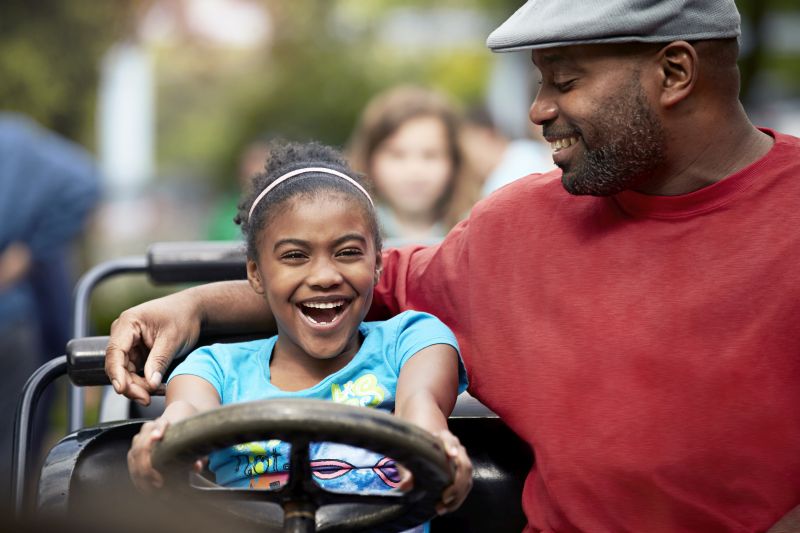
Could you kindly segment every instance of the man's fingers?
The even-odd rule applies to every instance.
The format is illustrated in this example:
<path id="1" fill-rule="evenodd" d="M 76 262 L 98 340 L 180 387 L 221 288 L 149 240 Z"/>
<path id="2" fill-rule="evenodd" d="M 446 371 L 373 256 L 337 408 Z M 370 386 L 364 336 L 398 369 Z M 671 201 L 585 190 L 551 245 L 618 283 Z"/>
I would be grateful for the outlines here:
<path id="1" fill-rule="evenodd" d="M 109 344 L 106 349 L 105 362 L 105 371 L 110 380 L 115 391 L 119 394 L 124 393 L 127 388 L 128 380 L 127 381 L 128 372 L 127 368 L 128 362 L 126 353 L 115 345 Z"/>
<path id="2" fill-rule="evenodd" d="M 165 334 L 160 334 L 155 340 L 145 365 L 144 372 L 147 382 L 149 391 L 155 391 L 161 383 L 162 378 L 174 356 L 180 349 L 181 340 L 176 338 L 169 337 Z"/>
<path id="3" fill-rule="evenodd" d="M 139 376 L 133 375 L 131 382 L 128 383 L 125 395 L 129 398 L 144 406 L 148 406 L 151 400 L 151 396 L 149 391 L 143 378 Z"/>
<path id="4" fill-rule="evenodd" d="M 127 366 L 131 359 L 129 355 L 139 339 L 139 329 L 121 316 L 112 323 L 109 340 L 106 350 L 105 363 L 105 370 L 117 393 L 124 393 L 127 383 Z"/>

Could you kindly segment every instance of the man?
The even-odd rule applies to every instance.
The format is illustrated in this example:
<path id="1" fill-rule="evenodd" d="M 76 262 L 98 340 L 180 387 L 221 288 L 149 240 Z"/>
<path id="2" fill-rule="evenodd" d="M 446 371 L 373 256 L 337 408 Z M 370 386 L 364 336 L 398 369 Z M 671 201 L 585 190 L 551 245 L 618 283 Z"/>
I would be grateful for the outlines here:
<path id="1" fill-rule="evenodd" d="M 531 0 L 488 38 L 494 50 L 530 49 L 544 80 L 529 114 L 551 145 L 557 169 L 548 180 L 536 175 L 516 181 L 483 201 L 439 246 L 387 251 L 372 313 L 376 317 L 411 309 L 430 311 L 442 318 L 459 336 L 474 395 L 501 416 L 537 456 L 524 488 L 523 505 L 531 531 L 763 531 L 800 502 L 800 329 L 794 323 L 800 311 L 800 211 L 800 139 L 753 127 L 738 101 L 737 40 L 740 19 L 732 0 L 610 0 L 578 2 Z M 106 367 L 118 390 L 146 403 L 172 354 L 195 340 L 201 324 L 247 328 L 270 321 L 243 283 L 206 286 L 127 311 L 113 326 Z M 144 371 L 150 382 L 125 372 L 140 363 L 148 346 L 153 348 Z"/>

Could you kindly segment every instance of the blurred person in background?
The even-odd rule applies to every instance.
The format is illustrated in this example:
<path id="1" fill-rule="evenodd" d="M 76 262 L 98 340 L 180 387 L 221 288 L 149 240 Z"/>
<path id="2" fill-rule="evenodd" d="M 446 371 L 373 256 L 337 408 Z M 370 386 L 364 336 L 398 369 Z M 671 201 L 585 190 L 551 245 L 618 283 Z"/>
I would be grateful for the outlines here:
<path id="1" fill-rule="evenodd" d="M 0 479 L 10 480 L 13 419 L 21 389 L 32 372 L 46 360 L 62 353 L 69 336 L 72 279 L 69 270 L 69 244 L 82 230 L 89 214 L 99 199 L 99 175 L 92 157 L 80 146 L 44 129 L 22 115 L 0 112 L 0 355 L 3 371 L 0 378 L 0 410 L 5 418 L 0 434 Z M 9 485 L 3 482 L 0 491 L 0 507 L 9 504 Z M 41 430 L 33 438 L 40 444 L 42 434 Z"/>
<path id="2" fill-rule="evenodd" d="M 442 237 L 459 221 L 466 216 L 478 196 L 476 182 L 468 177 L 460 140 L 462 121 L 456 110 L 444 95 L 432 90 L 415 86 L 397 86 L 377 95 L 368 103 L 357 124 L 350 142 L 349 155 L 354 169 L 367 175 L 373 185 L 378 201 L 378 213 L 384 237 L 416 241 L 423 241 Z"/>
<path id="3" fill-rule="evenodd" d="M 247 189 L 253 176 L 263 170 L 269 153 L 270 136 L 264 136 L 254 140 L 247 144 L 239 155 L 238 164 L 238 172 L 236 182 L 236 189 L 228 192 L 221 197 L 212 208 L 207 234 L 208 240 L 241 240 L 241 229 L 233 222 L 238 212 L 238 205 L 240 198 L 247 194 Z"/>
<path id="4" fill-rule="evenodd" d="M 468 111 L 462 136 L 465 155 L 480 184 L 482 197 L 488 196 L 493 191 L 515 180 L 533 173 L 545 173 L 555 168 L 549 147 L 543 142 L 543 138 L 532 138 L 510 139 L 495 123 L 488 110 L 483 106 L 477 106 Z M 532 131 L 532 135 L 540 135 L 536 132 Z"/>

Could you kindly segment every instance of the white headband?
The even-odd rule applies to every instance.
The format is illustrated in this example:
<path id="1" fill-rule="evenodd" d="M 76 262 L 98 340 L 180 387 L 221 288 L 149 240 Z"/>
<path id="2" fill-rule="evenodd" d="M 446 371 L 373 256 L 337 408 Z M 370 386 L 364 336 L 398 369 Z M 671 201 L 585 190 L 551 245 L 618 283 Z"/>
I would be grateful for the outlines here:
<path id="1" fill-rule="evenodd" d="M 248 214 L 248 220 L 251 218 L 254 211 L 259 202 L 273 189 L 283 182 L 298 175 L 310 172 L 317 172 L 332 175 L 343 179 L 349 182 L 365 195 L 373 206 L 375 206 L 369 194 L 360 184 L 350 177 L 345 174 L 329 168 L 321 167 L 310 167 L 296 170 L 287 173 L 281 176 L 267 186 L 255 199 Z"/>

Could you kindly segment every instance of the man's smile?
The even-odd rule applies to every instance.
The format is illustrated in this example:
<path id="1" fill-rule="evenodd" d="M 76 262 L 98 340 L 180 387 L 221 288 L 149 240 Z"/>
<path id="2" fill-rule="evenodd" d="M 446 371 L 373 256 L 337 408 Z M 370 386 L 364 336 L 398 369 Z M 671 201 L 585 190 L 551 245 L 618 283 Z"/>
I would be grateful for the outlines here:
<path id="1" fill-rule="evenodd" d="M 580 135 L 571 135 L 563 137 L 546 136 L 546 138 L 552 150 L 553 150 L 552 155 L 554 163 L 558 166 L 564 164 L 574 150 L 572 149 L 580 140 Z"/>
<path id="2" fill-rule="evenodd" d="M 556 152 L 569 147 L 579 141 L 579 136 L 572 136 L 570 137 L 562 138 L 551 141 L 549 141 L 550 146 L 553 151 Z"/>

